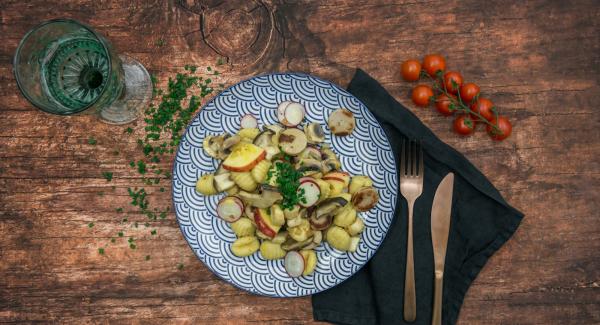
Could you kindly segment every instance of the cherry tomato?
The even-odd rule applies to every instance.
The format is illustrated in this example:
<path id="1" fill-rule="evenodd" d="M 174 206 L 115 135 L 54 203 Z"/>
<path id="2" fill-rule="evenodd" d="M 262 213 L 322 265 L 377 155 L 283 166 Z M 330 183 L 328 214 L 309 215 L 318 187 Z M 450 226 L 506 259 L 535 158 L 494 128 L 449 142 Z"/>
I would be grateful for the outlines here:
<path id="1" fill-rule="evenodd" d="M 416 60 L 410 59 L 412 60 L 407 60 L 401 63 L 401 74 L 403 79 L 407 81 L 416 81 L 419 79 L 421 71 L 421 63 Z"/>
<path id="2" fill-rule="evenodd" d="M 446 87 L 444 88 L 449 92 L 453 94 L 456 94 L 461 86 L 463 82 L 463 78 L 461 74 L 458 72 L 454 71 L 451 71 L 444 73 L 442 87 Z M 453 86 L 453 80 L 456 85 L 456 87 Z"/>
<path id="3" fill-rule="evenodd" d="M 436 97 L 436 102 L 435 104 L 438 111 L 440 113 L 443 115 L 448 116 L 452 115 L 456 111 L 450 109 L 450 103 L 452 102 L 449 97 L 442 93 Z M 456 101 L 456 97 L 451 95 L 452 99 L 452 100 Z"/>
<path id="4" fill-rule="evenodd" d="M 423 62 L 423 68 L 430 76 L 435 77 L 438 70 L 444 71 L 446 66 L 446 63 L 444 57 L 440 55 L 436 54 L 429 54 L 424 57 Z"/>
<path id="5" fill-rule="evenodd" d="M 430 86 L 426 85 L 419 85 L 414 88 L 413 87 L 411 98 L 412 96 L 412 101 L 418 106 L 422 107 L 426 107 L 429 105 L 430 99 L 434 94 L 432 89 Z"/>
<path id="6" fill-rule="evenodd" d="M 469 105 L 473 99 L 474 98 L 479 94 L 480 90 L 479 86 L 473 83 L 464 83 L 460 88 L 460 95 L 463 102 L 467 105 Z"/>
<path id="7" fill-rule="evenodd" d="M 477 101 L 470 106 L 471 110 L 475 112 L 480 114 L 484 118 L 489 121 L 495 118 L 494 107 L 492 101 L 486 98 L 479 97 Z M 481 118 L 471 113 L 472 118 L 477 121 Z"/>
<path id="8" fill-rule="evenodd" d="M 455 132 L 461 135 L 469 135 L 473 133 L 475 126 L 475 121 L 473 121 L 469 115 L 466 114 L 458 116 L 453 123 L 453 127 Z"/>
<path id="9" fill-rule="evenodd" d="M 488 125 L 486 129 L 489 136 L 494 140 L 500 141 L 506 138 L 511 135 L 512 130 L 512 126 L 510 122 L 506 117 L 502 116 L 498 116 L 498 119 L 494 118 L 490 121 L 493 125 L 497 126 L 498 130 L 490 125 Z"/>

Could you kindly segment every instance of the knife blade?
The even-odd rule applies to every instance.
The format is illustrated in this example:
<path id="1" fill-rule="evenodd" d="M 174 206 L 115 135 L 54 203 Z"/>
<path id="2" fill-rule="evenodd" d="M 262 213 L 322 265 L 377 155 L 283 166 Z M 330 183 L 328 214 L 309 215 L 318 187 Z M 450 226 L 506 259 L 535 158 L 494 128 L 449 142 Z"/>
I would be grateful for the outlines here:
<path id="1" fill-rule="evenodd" d="M 443 278 L 444 266 L 450 226 L 454 177 L 454 173 L 449 173 L 441 181 L 436 190 L 433 201 L 431 215 L 431 234 L 434 257 L 435 278 L 434 289 L 434 304 L 432 321 L 432 325 L 441 325 Z"/>

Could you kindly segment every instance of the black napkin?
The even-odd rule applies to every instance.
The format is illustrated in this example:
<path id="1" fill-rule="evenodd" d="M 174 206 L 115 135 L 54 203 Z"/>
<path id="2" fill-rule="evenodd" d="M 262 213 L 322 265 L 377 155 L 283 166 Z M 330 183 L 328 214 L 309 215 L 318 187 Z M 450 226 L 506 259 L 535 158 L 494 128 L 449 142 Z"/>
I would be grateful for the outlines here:
<path id="1" fill-rule="evenodd" d="M 413 324 L 431 324 L 433 297 L 434 262 L 430 226 L 430 216 L 434 193 L 441 179 L 449 172 L 455 173 L 451 226 L 445 263 L 442 320 L 442 324 L 455 324 L 465 295 L 470 285 L 490 256 L 506 242 L 518 227 L 523 215 L 507 203 L 486 177 L 461 154 L 437 138 L 418 118 L 386 92 L 382 86 L 359 68 L 347 89 L 368 107 L 382 126 L 390 141 L 395 158 L 398 163 L 402 140 L 406 138 L 421 140 L 424 148 L 425 172 L 423 195 L 415 202 L 414 219 L 414 252 L 417 310 L 417 319 Z M 394 220 L 382 245 L 369 263 L 349 279 L 337 286 L 312 297 L 313 313 L 315 320 L 344 324 L 409 324 L 403 321 L 403 299 L 407 229 L 407 203 L 398 192 L 398 201 Z"/>

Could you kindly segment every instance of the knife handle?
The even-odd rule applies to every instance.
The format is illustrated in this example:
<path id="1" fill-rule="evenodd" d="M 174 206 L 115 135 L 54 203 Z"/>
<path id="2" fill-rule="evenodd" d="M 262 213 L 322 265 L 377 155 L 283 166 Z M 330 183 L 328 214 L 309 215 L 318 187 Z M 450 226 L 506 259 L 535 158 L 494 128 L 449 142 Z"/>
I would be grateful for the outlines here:
<path id="1" fill-rule="evenodd" d="M 416 295 L 415 282 L 414 267 L 413 244 L 413 210 L 414 202 L 409 202 L 408 207 L 408 226 L 407 247 L 405 280 L 404 295 L 404 320 L 407 322 L 414 322 L 416 319 Z"/>
<path id="2" fill-rule="evenodd" d="M 442 302 L 443 280 L 443 272 L 435 272 L 434 293 L 434 301 L 433 310 L 432 325 L 442 325 Z"/>

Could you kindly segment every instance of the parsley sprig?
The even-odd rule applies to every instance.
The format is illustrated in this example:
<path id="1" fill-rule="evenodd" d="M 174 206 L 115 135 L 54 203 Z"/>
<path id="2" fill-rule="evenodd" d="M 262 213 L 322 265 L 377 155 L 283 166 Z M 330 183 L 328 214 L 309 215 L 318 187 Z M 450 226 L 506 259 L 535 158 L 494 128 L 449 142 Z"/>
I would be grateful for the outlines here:
<path id="1" fill-rule="evenodd" d="M 295 169 L 291 161 L 291 157 L 283 153 L 280 153 L 282 160 L 277 160 L 275 163 L 276 172 L 274 173 L 270 171 L 268 174 L 268 180 L 276 174 L 276 180 L 279 190 L 283 197 L 281 204 L 280 204 L 282 208 L 291 210 L 294 206 L 300 202 L 306 203 L 303 190 L 297 191 L 300 185 L 299 180 L 303 175 Z"/>

